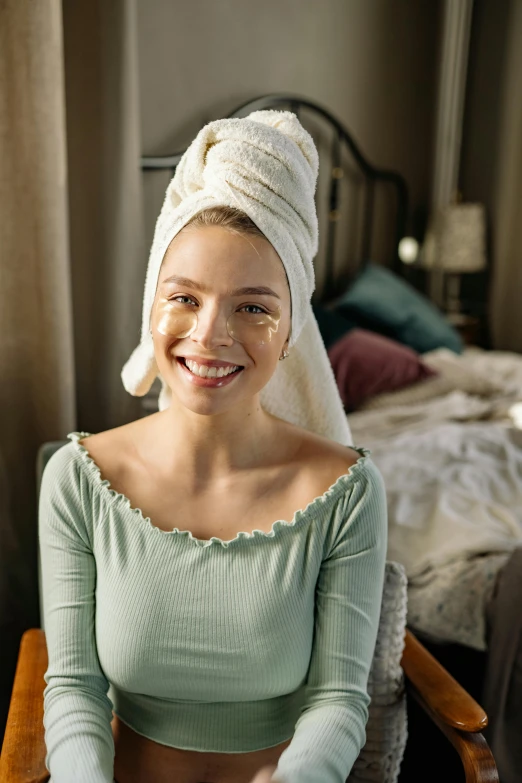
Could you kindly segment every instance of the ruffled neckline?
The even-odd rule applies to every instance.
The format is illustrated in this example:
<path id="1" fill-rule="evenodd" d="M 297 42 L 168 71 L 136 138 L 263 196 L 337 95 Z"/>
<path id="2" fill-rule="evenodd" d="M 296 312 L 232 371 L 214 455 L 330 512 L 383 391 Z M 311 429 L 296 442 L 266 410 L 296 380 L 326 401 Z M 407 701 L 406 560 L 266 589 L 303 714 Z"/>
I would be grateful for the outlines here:
<path id="1" fill-rule="evenodd" d="M 355 463 L 347 468 L 347 472 L 339 476 L 336 480 L 323 494 L 312 499 L 305 508 L 295 511 L 292 521 L 278 520 L 274 521 L 271 530 L 267 532 L 257 529 L 250 532 L 239 531 L 233 539 L 225 541 L 214 535 L 209 540 L 196 538 L 190 530 L 181 530 L 176 527 L 169 531 L 163 530 L 152 523 L 150 517 L 144 515 L 141 509 L 133 506 L 130 498 L 111 487 L 110 480 L 102 478 L 100 468 L 91 456 L 87 448 L 78 441 L 93 434 L 85 431 L 74 431 L 67 434 L 67 438 L 71 440 L 80 455 L 82 461 L 100 492 L 107 493 L 112 504 L 118 505 L 135 516 L 140 524 L 145 526 L 156 534 L 163 536 L 183 536 L 198 546 L 204 548 L 216 543 L 224 548 L 237 544 L 243 540 L 259 538 L 266 539 L 274 539 L 281 530 L 298 526 L 303 521 L 308 519 L 313 513 L 329 504 L 353 482 L 354 478 L 364 467 L 370 455 L 370 450 L 363 447 L 351 447 L 360 455 Z"/>

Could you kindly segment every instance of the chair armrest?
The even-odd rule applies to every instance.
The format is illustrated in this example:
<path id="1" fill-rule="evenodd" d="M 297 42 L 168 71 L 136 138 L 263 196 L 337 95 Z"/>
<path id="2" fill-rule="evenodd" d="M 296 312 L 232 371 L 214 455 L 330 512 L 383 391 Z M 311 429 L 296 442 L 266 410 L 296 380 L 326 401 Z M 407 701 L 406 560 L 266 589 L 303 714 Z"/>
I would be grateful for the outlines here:
<path id="1" fill-rule="evenodd" d="M 407 689 L 452 744 L 459 755 L 464 768 L 466 783 L 499 783 L 499 778 L 495 761 L 487 742 L 480 732 L 487 726 L 488 720 L 484 710 L 415 637 L 410 631 L 406 629 L 405 638 L 405 646 L 401 663 L 407 682 Z"/>
<path id="2" fill-rule="evenodd" d="M 50 777 L 45 765 L 46 752 L 43 722 L 43 691 L 45 687 L 44 675 L 47 669 L 48 661 L 45 634 L 42 629 L 30 629 L 23 634 L 20 644 L 20 648 L 0 760 L 0 780 L 4 783 L 46 783 Z"/>
<path id="3" fill-rule="evenodd" d="M 407 678 L 411 684 L 430 708 L 444 723 L 458 730 L 469 732 L 480 732 L 488 725 L 488 719 L 484 710 L 432 655 L 428 651 L 409 630 L 406 630 L 404 651 L 401 664 Z"/>

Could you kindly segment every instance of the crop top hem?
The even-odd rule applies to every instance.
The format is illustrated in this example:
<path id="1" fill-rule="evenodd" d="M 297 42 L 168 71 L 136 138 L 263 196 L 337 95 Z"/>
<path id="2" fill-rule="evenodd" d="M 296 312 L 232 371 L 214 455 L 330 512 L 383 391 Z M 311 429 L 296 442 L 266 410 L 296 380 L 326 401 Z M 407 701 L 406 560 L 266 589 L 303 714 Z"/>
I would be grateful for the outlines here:
<path id="1" fill-rule="evenodd" d="M 183 700 L 156 699 L 146 694 L 130 693 L 111 684 L 109 694 L 115 715 L 135 732 L 161 745 L 183 750 L 190 750 L 208 753 L 247 753 L 276 746 L 292 737 L 295 731 L 296 718 L 300 713 L 306 698 L 306 684 L 302 683 L 296 690 L 276 697 L 250 701 L 210 702 Z"/>
<path id="2" fill-rule="evenodd" d="M 277 747 L 281 744 L 293 738 L 295 732 L 293 731 L 286 738 L 258 748 L 249 748 L 246 750 L 235 750 L 231 751 L 219 750 L 202 750 L 201 747 L 191 747 L 187 745 L 174 745 L 160 740 L 156 737 L 151 736 L 139 730 L 129 723 L 126 719 L 122 718 L 116 710 L 113 710 L 114 713 L 122 723 L 137 734 L 157 744 L 180 750 L 192 751 L 202 753 L 217 753 L 231 755 L 241 755 L 245 754 Z"/>

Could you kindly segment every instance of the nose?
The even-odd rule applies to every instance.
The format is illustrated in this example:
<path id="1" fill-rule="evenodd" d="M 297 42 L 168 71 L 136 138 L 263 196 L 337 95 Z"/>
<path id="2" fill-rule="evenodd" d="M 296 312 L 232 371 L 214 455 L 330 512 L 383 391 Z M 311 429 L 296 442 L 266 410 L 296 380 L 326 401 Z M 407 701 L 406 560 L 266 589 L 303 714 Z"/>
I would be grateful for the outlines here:
<path id="1" fill-rule="evenodd" d="M 233 344 L 234 338 L 229 335 L 227 328 L 227 315 L 220 311 L 218 307 L 212 308 L 201 308 L 198 313 L 197 327 L 189 337 L 205 349 L 210 350 L 220 347 L 227 347 Z"/>

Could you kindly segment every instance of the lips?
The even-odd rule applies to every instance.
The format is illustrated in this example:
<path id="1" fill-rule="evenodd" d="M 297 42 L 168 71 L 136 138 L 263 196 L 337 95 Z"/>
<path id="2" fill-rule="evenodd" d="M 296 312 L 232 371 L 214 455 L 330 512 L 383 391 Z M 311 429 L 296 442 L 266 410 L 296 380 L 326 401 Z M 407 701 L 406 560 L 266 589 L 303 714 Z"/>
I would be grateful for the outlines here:
<path id="1" fill-rule="evenodd" d="M 185 357 L 177 357 L 176 361 L 183 375 L 189 382 L 198 387 L 215 388 L 220 388 L 228 385 L 234 381 L 242 372 L 245 367 L 239 366 L 237 370 L 229 374 L 222 377 L 202 377 L 191 372 L 185 362 Z M 227 362 L 219 362 L 207 360 L 205 361 L 193 358 L 193 361 L 197 361 L 198 364 L 205 364 L 206 366 L 225 367 L 235 366 Z"/>

